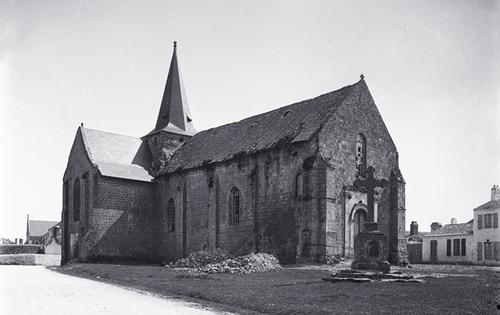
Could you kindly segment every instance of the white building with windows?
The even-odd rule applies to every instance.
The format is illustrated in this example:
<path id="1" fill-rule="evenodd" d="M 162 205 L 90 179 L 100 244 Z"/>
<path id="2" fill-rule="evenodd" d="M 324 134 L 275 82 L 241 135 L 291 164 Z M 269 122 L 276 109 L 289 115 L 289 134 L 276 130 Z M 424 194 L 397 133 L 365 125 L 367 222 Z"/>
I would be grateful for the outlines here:
<path id="1" fill-rule="evenodd" d="M 498 224 L 498 218 L 500 210 L 500 189 L 498 185 L 494 185 L 491 191 L 491 200 L 484 204 L 474 209 L 474 219 L 466 223 L 459 223 L 453 218 L 450 223 L 443 226 L 437 222 L 432 223 L 430 233 L 423 235 L 422 250 L 422 262 L 427 263 L 466 263 L 496 265 L 500 265 L 500 230 Z"/>
<path id="2" fill-rule="evenodd" d="M 456 219 L 452 218 L 450 223 L 443 226 L 437 222 L 432 223 L 430 233 L 423 235 L 422 250 L 422 261 L 425 262 L 437 263 L 438 262 L 449 263 L 468 262 L 473 260 L 474 253 L 473 252 L 474 243 L 473 226 L 473 220 L 466 223 L 457 223 Z"/>
<path id="3" fill-rule="evenodd" d="M 498 185 L 492 187 L 491 196 L 491 200 L 488 202 L 474 209 L 474 219 L 476 223 L 474 227 L 474 241 L 476 245 L 476 262 L 488 264 L 496 264 L 500 265 L 500 231 L 498 223 L 498 218 L 500 211 L 500 189 Z"/>

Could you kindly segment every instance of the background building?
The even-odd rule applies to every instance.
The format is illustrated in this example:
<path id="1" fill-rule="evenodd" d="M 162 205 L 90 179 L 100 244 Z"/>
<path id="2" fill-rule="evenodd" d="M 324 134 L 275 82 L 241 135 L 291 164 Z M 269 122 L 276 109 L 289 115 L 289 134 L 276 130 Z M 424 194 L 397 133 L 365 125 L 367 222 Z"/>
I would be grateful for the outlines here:
<path id="1" fill-rule="evenodd" d="M 452 218 L 450 223 L 443 226 L 439 222 L 434 222 L 431 226 L 431 232 L 423 236 L 422 251 L 423 256 L 422 259 L 425 262 L 430 262 L 434 263 L 439 262 L 453 263 L 460 262 L 469 262 L 473 260 L 473 255 L 474 249 L 473 242 L 473 222 L 472 220 L 466 223 L 457 223 L 456 219 Z"/>
<path id="2" fill-rule="evenodd" d="M 39 244 L 44 245 L 44 236 L 50 228 L 59 223 L 56 221 L 52 221 L 30 220 L 29 217 L 29 213 L 27 216 L 26 239 L 25 244 Z"/>
<path id="3" fill-rule="evenodd" d="M 44 250 L 45 254 L 49 254 L 60 255 L 61 253 L 61 245 L 62 241 L 61 236 L 61 221 L 50 228 L 47 232 L 43 237 L 44 245 Z"/>
<path id="4" fill-rule="evenodd" d="M 474 227 L 474 241 L 476 245 L 476 261 L 479 263 L 483 263 L 490 264 L 488 263 L 500 264 L 500 230 L 498 226 L 498 218 L 500 211 L 500 190 L 498 185 L 494 185 L 491 191 L 491 200 L 488 202 L 474 209 L 474 218 L 476 223 Z"/>
<path id="5" fill-rule="evenodd" d="M 411 263 L 417 264 L 422 262 L 422 248 L 423 236 L 428 233 L 418 231 L 418 225 L 417 221 L 412 221 L 410 227 L 410 232 L 406 233 L 407 237 L 406 239 L 407 243 L 408 257 L 408 262 Z"/>
<path id="6" fill-rule="evenodd" d="M 451 263 L 468 263 L 477 264 L 500 265 L 500 230 L 498 226 L 498 218 L 500 210 L 500 188 L 495 184 L 491 190 L 491 200 L 484 204 L 474 209 L 474 219 L 466 223 L 457 224 L 456 220 L 452 219 L 450 224 L 443 226 L 439 223 L 435 222 L 431 225 L 431 232 L 423 236 L 422 257 L 423 262 L 440 263 L 438 262 Z"/>

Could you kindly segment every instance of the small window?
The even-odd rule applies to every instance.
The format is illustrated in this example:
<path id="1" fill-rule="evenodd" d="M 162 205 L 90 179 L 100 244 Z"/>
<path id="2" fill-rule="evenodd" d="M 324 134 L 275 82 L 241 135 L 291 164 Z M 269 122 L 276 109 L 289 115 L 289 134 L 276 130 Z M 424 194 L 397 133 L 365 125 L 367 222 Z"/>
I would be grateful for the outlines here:
<path id="1" fill-rule="evenodd" d="M 483 259 L 483 253 L 482 248 L 483 250 L 483 244 L 482 242 L 478 242 L 477 245 L 477 259 L 478 261 L 482 261 Z"/>
<path id="2" fill-rule="evenodd" d="M 446 254 L 447 256 L 451 256 L 451 239 L 448 239 L 447 241 Z"/>
<path id="3" fill-rule="evenodd" d="M 90 206 L 90 185 L 89 174 L 88 172 L 84 174 L 82 178 L 84 187 L 84 216 L 87 216 Z"/>
<path id="4" fill-rule="evenodd" d="M 467 239 L 463 238 L 461 240 L 461 256 L 466 256 L 466 240 Z"/>
<path id="5" fill-rule="evenodd" d="M 167 220 L 168 232 L 174 232 L 175 230 L 175 203 L 173 199 L 171 199 L 173 198 L 169 199 L 167 207 Z"/>
<path id="6" fill-rule="evenodd" d="M 303 196 L 304 192 L 304 177 L 303 173 L 299 173 L 296 177 L 295 193 L 295 197 L 297 198 L 301 198 Z"/>
<path id="7" fill-rule="evenodd" d="M 477 226 L 478 230 L 481 230 L 482 229 L 483 221 L 482 223 L 483 216 L 482 214 L 478 214 Z"/>
<path id="8" fill-rule="evenodd" d="M 492 228 L 493 224 L 493 214 L 485 214 L 484 217 L 484 227 L 485 229 L 490 228 Z"/>
<path id="9" fill-rule="evenodd" d="M 240 220 L 240 190 L 235 187 L 233 187 L 230 192 L 229 205 L 229 224 L 231 225 L 235 225 L 239 224 Z"/>
<path id="10" fill-rule="evenodd" d="M 74 182 L 73 191 L 73 221 L 76 222 L 80 220 L 80 208 L 81 204 L 80 191 L 80 182 L 79 178 L 76 178 Z"/>
<path id="11" fill-rule="evenodd" d="M 65 181 L 63 185 L 63 211 L 66 213 L 68 213 L 69 209 L 69 188 L 68 181 Z M 68 217 L 69 219 L 69 216 Z"/>
<path id="12" fill-rule="evenodd" d="M 453 256 L 460 256 L 460 239 L 454 239 L 453 242 Z"/>
<path id="13" fill-rule="evenodd" d="M 366 139 L 364 135 L 362 134 L 358 134 L 356 142 L 356 166 L 357 174 L 360 175 L 364 175 L 364 173 L 366 169 Z"/>
<path id="14" fill-rule="evenodd" d="M 492 260 L 493 258 L 493 253 L 492 248 L 493 250 L 492 243 L 489 241 L 485 242 L 484 243 L 484 259 L 487 260 Z"/>

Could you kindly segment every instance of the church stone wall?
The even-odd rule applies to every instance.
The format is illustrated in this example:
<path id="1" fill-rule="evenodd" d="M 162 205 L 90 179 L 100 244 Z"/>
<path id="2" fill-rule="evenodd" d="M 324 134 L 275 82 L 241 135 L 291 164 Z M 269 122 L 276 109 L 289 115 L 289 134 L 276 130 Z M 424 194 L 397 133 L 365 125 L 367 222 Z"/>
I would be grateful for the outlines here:
<path id="1" fill-rule="evenodd" d="M 125 260 L 154 261 L 154 231 L 153 209 L 154 197 L 154 184 L 145 182 L 98 176 L 95 181 L 93 207 L 89 213 L 88 218 L 89 223 L 88 228 L 82 236 L 83 246 L 81 259 L 94 261 L 103 260 Z"/>
<path id="2" fill-rule="evenodd" d="M 327 174 L 326 193 L 327 206 L 326 213 L 326 241 L 328 254 L 345 254 L 344 243 L 340 235 L 345 235 L 345 220 L 349 219 L 346 213 L 352 209 L 345 209 L 345 188 L 352 185 L 356 178 L 356 145 L 357 135 L 361 133 L 366 137 L 366 165 L 375 167 L 375 178 L 384 178 L 390 182 L 392 170 L 398 170 L 398 154 L 395 146 L 364 82 L 359 82 L 350 93 L 322 129 L 319 136 L 319 143 L 321 155 L 325 161 Z M 404 243 L 404 202 L 399 195 L 392 199 L 390 186 L 383 189 L 379 189 L 378 216 L 379 229 L 388 234 L 390 241 L 398 243 L 398 238 L 402 238 Z M 396 189 L 396 194 L 399 192 L 404 198 L 404 190 Z M 390 229 L 391 225 L 396 230 Z M 395 185 L 401 185 L 398 181 Z M 403 243 L 398 246 L 403 247 Z"/>
<path id="3" fill-rule="evenodd" d="M 324 201 L 317 197 L 324 185 L 320 181 L 322 174 L 316 161 L 317 141 L 312 141 L 271 150 L 217 164 L 163 176 L 160 181 L 158 196 L 158 208 L 160 227 L 158 231 L 159 254 L 163 261 L 170 261 L 201 249 L 223 248 L 237 255 L 250 253 L 254 251 L 274 253 L 283 262 L 294 262 L 297 257 L 316 258 L 318 251 L 320 217 L 319 213 Z M 240 190 L 240 220 L 238 225 L 230 225 L 228 221 L 229 195 L 233 186 Z M 166 219 L 167 203 L 171 197 L 176 201 L 176 232 L 168 232 Z M 303 173 L 304 185 L 304 194 L 296 195 L 296 182 L 298 173 Z M 306 159 L 311 165 L 304 168 Z"/>
<path id="4" fill-rule="evenodd" d="M 92 164 L 88 158 L 84 145 L 80 129 L 78 129 L 63 180 L 63 191 L 62 264 L 76 258 L 85 261 L 129 259 L 150 261 L 154 259 L 154 227 L 153 220 L 154 184 L 146 182 L 135 181 L 101 176 L 99 172 Z M 74 220 L 75 201 L 74 194 L 74 183 L 77 178 L 80 182 L 80 215 L 79 220 Z"/>
<path id="5" fill-rule="evenodd" d="M 87 156 L 84 145 L 80 129 L 77 132 L 70 154 L 68 164 L 63 179 L 63 190 L 62 220 L 63 224 L 62 229 L 62 264 L 80 256 L 80 234 L 87 228 L 88 224 L 87 220 L 88 216 L 88 211 L 91 207 L 90 198 L 91 188 L 93 184 L 93 176 L 96 171 Z M 75 208 L 74 201 L 74 184 L 76 179 L 80 180 L 80 220 L 74 221 L 74 212 Z M 89 194 L 86 194 L 86 188 L 88 188 Z"/>

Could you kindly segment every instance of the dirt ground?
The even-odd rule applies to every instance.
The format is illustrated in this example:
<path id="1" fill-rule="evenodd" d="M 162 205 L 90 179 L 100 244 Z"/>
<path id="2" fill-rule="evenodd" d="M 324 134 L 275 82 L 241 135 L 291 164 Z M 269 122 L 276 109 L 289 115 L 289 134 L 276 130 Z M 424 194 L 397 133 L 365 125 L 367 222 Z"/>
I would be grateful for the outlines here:
<path id="1" fill-rule="evenodd" d="M 412 268 L 400 269 L 404 272 L 424 276 L 425 283 L 333 283 L 321 281 L 321 278 L 330 274 L 334 268 L 320 265 L 310 266 L 288 266 L 282 270 L 247 275 L 237 274 L 196 275 L 190 270 L 179 270 L 156 266 L 139 266 L 100 264 L 75 264 L 57 268 L 59 272 L 134 288 L 161 295 L 200 303 L 220 310 L 248 314 L 262 313 L 279 314 L 433 314 L 499 314 L 497 307 L 500 302 L 500 268 L 447 265 L 416 265 Z"/>
<path id="2" fill-rule="evenodd" d="M 44 315 L 63 314 L 67 315 L 80 314 L 118 314 L 122 315 L 133 314 L 189 314 L 206 315 L 217 313 L 179 301 L 171 300 L 122 288 L 117 286 L 81 278 L 69 276 L 50 270 L 42 266 L 0 266 L 0 315 Z"/>

